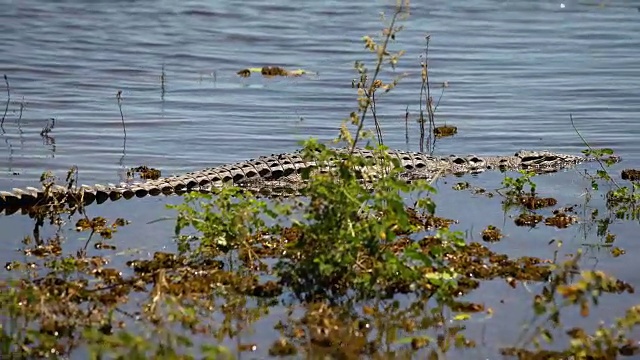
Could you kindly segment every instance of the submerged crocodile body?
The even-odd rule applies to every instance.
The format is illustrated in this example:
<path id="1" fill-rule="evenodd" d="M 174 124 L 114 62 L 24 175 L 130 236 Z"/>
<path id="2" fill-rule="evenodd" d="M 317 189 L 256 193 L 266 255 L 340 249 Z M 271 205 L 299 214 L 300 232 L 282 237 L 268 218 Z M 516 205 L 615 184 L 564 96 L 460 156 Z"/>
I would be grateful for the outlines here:
<path id="1" fill-rule="evenodd" d="M 0 211 L 11 212 L 53 202 L 64 203 L 82 202 L 86 205 L 124 198 L 177 194 L 181 194 L 190 191 L 205 191 L 228 184 L 243 186 L 253 191 L 268 190 L 276 186 L 281 187 L 290 184 L 295 187 L 300 178 L 294 175 L 306 170 L 316 168 L 316 162 L 304 159 L 301 153 L 286 153 L 277 155 L 265 156 L 247 161 L 148 181 L 141 183 L 129 183 L 88 186 L 84 185 L 71 189 L 57 185 L 52 185 L 46 189 L 29 187 L 8 192 L 0 190 Z M 496 156 L 480 157 L 472 155 L 462 157 L 458 156 L 433 157 L 422 153 L 390 150 L 389 154 L 398 160 L 403 170 L 402 176 L 408 179 L 430 179 L 436 176 L 451 174 L 478 173 L 494 169 L 508 170 L 529 169 L 539 172 L 552 172 L 590 160 L 586 157 L 554 153 L 547 151 L 520 151 L 511 156 Z M 367 158 L 376 157 L 374 150 L 356 149 L 354 154 Z M 339 149 L 338 154 L 347 154 L 347 149 Z"/>

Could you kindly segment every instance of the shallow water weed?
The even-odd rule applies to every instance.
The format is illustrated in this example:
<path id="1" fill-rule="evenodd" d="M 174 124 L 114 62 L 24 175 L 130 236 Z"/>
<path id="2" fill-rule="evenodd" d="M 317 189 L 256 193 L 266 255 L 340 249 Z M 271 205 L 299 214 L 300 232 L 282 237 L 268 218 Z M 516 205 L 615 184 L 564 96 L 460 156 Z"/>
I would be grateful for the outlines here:
<path id="1" fill-rule="evenodd" d="M 179 248 L 181 252 L 193 251 L 201 253 L 206 251 L 210 255 L 214 256 L 219 252 L 226 253 L 231 250 L 249 246 L 256 234 L 267 230 L 266 220 L 260 216 L 275 217 L 276 213 L 268 207 L 266 202 L 256 198 L 236 187 L 227 187 L 214 194 L 193 193 L 185 195 L 185 203 L 169 207 L 179 212 L 175 228 L 175 233 L 178 238 Z M 201 235 L 196 238 L 182 234 L 183 230 L 188 227 L 192 228 Z M 196 249 L 191 249 L 190 243 L 195 241 L 198 245 Z"/>

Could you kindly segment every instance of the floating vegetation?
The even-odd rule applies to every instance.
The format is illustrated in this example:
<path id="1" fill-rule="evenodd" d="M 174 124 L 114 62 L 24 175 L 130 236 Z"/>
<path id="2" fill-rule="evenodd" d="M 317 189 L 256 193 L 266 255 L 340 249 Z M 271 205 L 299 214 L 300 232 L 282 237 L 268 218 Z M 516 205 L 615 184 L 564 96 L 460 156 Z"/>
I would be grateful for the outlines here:
<path id="1" fill-rule="evenodd" d="M 640 219 L 640 184 L 635 182 L 634 182 L 631 187 L 620 187 L 616 189 L 608 191 L 605 196 L 607 208 L 614 212 L 616 218 L 621 219 Z"/>
<path id="2" fill-rule="evenodd" d="M 468 189 L 470 187 L 470 183 L 468 182 L 457 182 L 452 188 L 457 191 L 464 190 Z"/>
<path id="3" fill-rule="evenodd" d="M 613 257 L 618 257 L 623 255 L 627 253 L 626 252 L 624 249 L 617 247 L 612 247 L 610 251 Z"/>
<path id="4" fill-rule="evenodd" d="M 546 225 L 550 226 L 554 226 L 558 228 L 566 228 L 571 225 L 577 222 L 578 218 L 575 216 L 567 214 L 563 212 L 554 212 L 554 216 L 548 217 L 544 220 Z"/>
<path id="5" fill-rule="evenodd" d="M 106 225 L 107 220 L 105 218 L 101 217 L 97 217 L 93 219 L 83 218 L 77 221 L 76 226 L 76 230 L 78 231 L 82 231 L 91 229 L 92 230 L 101 229 L 105 227 Z"/>
<path id="6" fill-rule="evenodd" d="M 23 253 L 27 256 L 33 256 L 37 257 L 42 258 L 50 256 L 58 256 L 62 254 L 62 250 L 61 241 L 59 238 L 48 239 L 44 244 L 37 244 L 33 247 L 26 247 L 22 249 Z M 31 239 L 26 239 L 22 242 L 26 245 L 30 244 L 32 242 Z"/>
<path id="7" fill-rule="evenodd" d="M 155 180 L 161 177 L 161 171 L 157 169 L 142 165 L 137 167 L 131 168 L 127 171 L 127 178 L 134 178 L 137 173 L 141 179 L 150 180 Z"/>
<path id="8" fill-rule="evenodd" d="M 443 126 L 439 126 L 435 127 L 433 131 L 435 136 L 439 138 L 452 136 L 456 134 L 458 130 L 456 126 L 444 125 Z"/>
<path id="9" fill-rule="evenodd" d="M 554 206 L 557 204 L 557 200 L 554 198 L 542 198 L 528 195 L 524 195 L 519 198 L 519 202 L 526 208 L 530 210 L 540 209 L 542 208 Z"/>
<path id="10" fill-rule="evenodd" d="M 85 217 L 78 220 L 75 227 L 78 232 L 83 231 L 91 230 L 92 234 L 97 232 L 103 239 L 111 239 L 113 234 L 117 229 L 119 227 L 127 225 L 129 222 L 123 218 L 119 218 L 114 221 L 111 225 L 107 225 L 107 220 L 102 217 L 98 217 L 91 219 Z"/>
<path id="11" fill-rule="evenodd" d="M 492 225 L 489 225 L 486 229 L 482 231 L 482 237 L 484 241 L 489 242 L 496 242 L 500 240 L 503 236 L 499 228 L 496 227 Z"/>
<path id="12" fill-rule="evenodd" d="M 634 169 L 626 169 L 621 171 L 621 177 L 623 180 L 636 181 L 640 181 L 640 170 Z"/>
<path id="13" fill-rule="evenodd" d="M 298 77 L 310 73 L 309 71 L 301 69 L 293 70 L 287 70 L 281 67 L 275 66 L 265 66 L 260 68 L 251 68 L 243 69 L 237 72 L 238 76 L 246 78 L 251 76 L 251 73 L 259 73 L 265 77 L 274 77 L 278 76 L 289 77 Z"/>
<path id="14" fill-rule="evenodd" d="M 452 224 L 457 223 L 457 221 L 453 219 L 448 219 L 440 217 L 435 216 L 431 214 L 425 214 L 419 213 L 416 209 L 412 208 L 408 208 L 407 211 L 409 215 L 411 223 L 417 224 L 425 229 L 447 229 Z"/>
<path id="15" fill-rule="evenodd" d="M 459 182 L 453 185 L 452 189 L 456 191 L 469 190 L 473 194 L 479 195 L 483 195 L 490 198 L 494 196 L 494 193 L 486 190 L 486 189 L 479 187 L 475 186 L 471 186 L 471 184 L 467 181 L 463 182 Z"/>
<path id="16" fill-rule="evenodd" d="M 522 213 L 518 215 L 518 216 L 514 221 L 517 226 L 524 226 L 535 227 L 539 222 L 543 221 L 544 217 L 542 215 L 527 213 Z"/>

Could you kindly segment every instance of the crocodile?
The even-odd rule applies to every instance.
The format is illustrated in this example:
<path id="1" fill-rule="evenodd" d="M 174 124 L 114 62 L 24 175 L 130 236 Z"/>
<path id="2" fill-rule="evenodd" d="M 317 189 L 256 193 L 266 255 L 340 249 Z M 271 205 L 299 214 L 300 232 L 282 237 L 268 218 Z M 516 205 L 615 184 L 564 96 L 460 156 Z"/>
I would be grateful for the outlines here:
<path id="1" fill-rule="evenodd" d="M 253 191 L 267 190 L 271 187 L 287 185 L 298 186 L 300 175 L 306 169 L 318 169 L 316 161 L 307 159 L 299 152 L 275 154 L 245 161 L 142 182 L 86 186 L 65 187 L 53 184 L 41 188 L 27 187 L 23 189 L 15 188 L 11 191 L 0 191 L 0 212 L 10 213 L 52 203 L 82 203 L 86 205 L 124 198 L 177 194 L 193 191 L 207 192 L 214 188 L 229 184 L 247 188 Z M 486 170 L 510 170 L 527 169 L 538 172 L 554 172 L 592 159 L 588 157 L 556 153 L 548 151 L 537 151 L 521 150 L 510 156 L 493 156 L 481 157 L 473 155 L 463 156 L 450 155 L 436 157 L 423 153 L 394 150 L 386 151 L 402 167 L 401 176 L 409 181 L 416 179 L 429 179 L 450 174 L 480 173 Z M 369 159 L 378 156 L 375 151 L 356 147 L 353 154 Z M 338 159 L 350 151 L 344 149 L 335 149 Z"/>

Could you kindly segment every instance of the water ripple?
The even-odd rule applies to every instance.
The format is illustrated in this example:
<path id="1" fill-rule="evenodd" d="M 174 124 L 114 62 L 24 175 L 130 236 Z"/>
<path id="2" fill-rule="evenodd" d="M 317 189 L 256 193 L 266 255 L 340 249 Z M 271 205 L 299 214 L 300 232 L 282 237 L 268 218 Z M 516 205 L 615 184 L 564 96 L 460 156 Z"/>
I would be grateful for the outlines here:
<path id="1" fill-rule="evenodd" d="M 296 142 L 310 135 L 329 140 L 342 120 L 356 106 L 350 80 L 358 76 L 352 69 L 355 59 L 374 59 L 363 51 L 361 35 L 379 33 L 378 8 L 365 1 L 312 3 L 302 7 L 281 2 L 231 1 L 214 5 L 205 1 L 169 2 L 87 2 L 26 0 L 4 4 L 0 20 L 0 69 L 11 80 L 12 100 L 0 165 L 20 169 L 20 175 L 0 178 L 2 188 L 35 183 L 41 171 L 49 169 L 61 173 L 74 164 L 79 166 L 86 182 L 116 181 L 118 169 L 147 162 L 171 171 L 184 171 L 296 148 Z M 431 34 L 431 78 L 434 83 L 449 82 L 438 111 L 438 120 L 459 126 L 458 137 L 441 141 L 437 150 L 443 153 L 509 153 L 520 147 L 542 147 L 576 152 L 582 148 L 567 118 L 572 112 L 582 133 L 595 143 L 608 144 L 634 158 L 638 155 L 635 137 L 640 71 L 635 62 L 640 54 L 640 13 L 617 5 L 599 8 L 568 2 L 565 10 L 552 2 L 501 1 L 485 0 L 468 4 L 437 1 L 427 6 L 417 3 L 394 48 L 408 50 L 398 71 L 411 73 L 392 94 L 383 98 L 379 109 L 389 144 L 404 148 L 404 111 L 408 105 L 413 120 L 419 108 L 419 58 L 424 50 L 424 34 Z M 289 79 L 238 78 L 236 70 L 265 64 L 318 71 L 318 76 Z M 127 130 L 126 156 L 122 159 L 122 123 L 115 93 L 123 90 L 122 108 Z M 50 134 L 55 140 L 55 150 L 39 134 L 51 116 L 57 119 L 56 127 Z M 24 104 L 21 133 L 16 127 L 20 104 Z"/>

